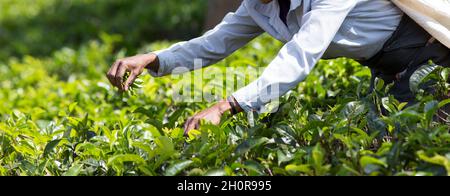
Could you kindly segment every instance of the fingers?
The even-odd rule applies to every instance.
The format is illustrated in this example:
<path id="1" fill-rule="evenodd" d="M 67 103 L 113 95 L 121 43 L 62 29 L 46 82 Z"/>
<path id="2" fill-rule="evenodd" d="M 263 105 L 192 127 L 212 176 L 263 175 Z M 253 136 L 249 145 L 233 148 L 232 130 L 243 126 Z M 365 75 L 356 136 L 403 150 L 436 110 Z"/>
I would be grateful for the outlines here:
<path id="1" fill-rule="evenodd" d="M 134 82 L 137 78 L 138 76 L 139 75 L 134 72 L 131 72 L 130 76 L 129 77 L 125 83 L 125 85 L 124 90 L 127 91 L 128 91 L 130 87 Z"/>
<path id="2" fill-rule="evenodd" d="M 186 136 L 187 137 L 190 131 L 196 129 L 200 128 L 199 127 L 200 119 L 196 117 L 191 117 L 193 118 L 189 118 L 185 124 L 184 129 L 184 136 Z"/>
<path id="3" fill-rule="evenodd" d="M 188 126 L 190 123 L 191 120 L 192 122 L 192 118 L 188 118 L 185 123 L 184 126 L 184 136 L 186 136 L 187 138 L 188 134 L 188 132 L 191 130 L 188 130 Z"/>
<path id="4" fill-rule="evenodd" d="M 107 74 L 107 77 L 110 82 L 113 86 L 116 86 L 116 83 L 114 78 L 116 74 L 118 66 L 120 65 L 120 61 L 116 61 L 111 67 Z"/>
<path id="5" fill-rule="evenodd" d="M 151 62 L 154 60 L 144 55 L 135 55 L 137 56 L 130 57 L 123 59 L 117 60 L 110 69 L 107 74 L 108 80 L 116 87 L 121 91 L 127 91 L 133 83 L 143 71 L 143 70 L 149 60 Z M 127 72 L 130 72 L 130 77 L 124 82 L 124 77 Z M 149 57 L 156 58 L 151 56 Z"/>
<path id="6" fill-rule="evenodd" d="M 127 68 L 125 64 L 124 63 L 120 63 L 120 64 L 117 69 L 116 76 L 115 74 L 114 80 L 117 88 L 118 86 L 119 90 L 124 91 L 123 78 L 127 70 Z"/>
<path id="7" fill-rule="evenodd" d="M 116 87 L 120 90 L 123 91 L 128 90 L 129 86 L 135 81 L 138 76 L 139 75 L 135 73 L 134 74 L 132 70 L 128 70 L 127 64 L 122 60 L 117 60 L 110 69 L 107 74 L 107 77 L 111 84 Z M 123 78 L 125 74 L 128 71 L 132 71 L 131 75 L 126 82 L 124 86 L 123 82 Z"/>
<path id="8" fill-rule="evenodd" d="M 198 130 L 200 127 L 201 120 L 204 120 L 210 122 L 215 125 L 219 125 L 221 120 L 221 115 L 222 115 L 217 106 L 213 107 L 203 111 L 188 119 L 187 120 L 184 126 L 184 135 L 188 137 L 188 134 L 191 130 L 196 129 Z"/>

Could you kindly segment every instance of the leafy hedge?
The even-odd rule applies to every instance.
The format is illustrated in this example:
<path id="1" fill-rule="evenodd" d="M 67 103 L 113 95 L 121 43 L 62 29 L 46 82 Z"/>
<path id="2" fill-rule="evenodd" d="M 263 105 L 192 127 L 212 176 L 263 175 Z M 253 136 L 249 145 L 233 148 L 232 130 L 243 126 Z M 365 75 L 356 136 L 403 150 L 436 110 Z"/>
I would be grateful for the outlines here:
<path id="1" fill-rule="evenodd" d="M 418 104 L 408 107 L 385 94 L 386 87 L 381 80 L 377 81 L 376 90 L 369 94 L 369 84 L 370 72 L 353 61 L 346 59 L 320 62 L 308 79 L 283 98 L 280 110 L 273 114 L 265 114 L 249 121 L 245 115 L 224 118 L 220 126 L 204 125 L 187 139 L 183 137 L 182 125 L 188 116 L 210 105 L 209 103 L 174 103 L 171 97 L 172 85 L 178 81 L 167 78 L 156 79 L 146 75 L 142 89 L 137 89 L 137 94 L 131 97 L 118 94 L 108 83 L 104 75 L 114 55 L 113 44 L 118 37 L 103 35 L 103 41 L 84 44 L 77 50 L 67 48 L 56 52 L 48 58 L 25 57 L 20 60 L 11 60 L 0 67 L 0 171 L 0 175 L 446 175 L 450 174 L 450 137 L 448 125 L 433 120 L 434 113 L 449 100 L 440 102 L 420 89 Z M 261 37 L 214 67 L 204 69 L 209 73 L 227 66 L 246 67 L 251 63 L 266 65 L 280 48 L 280 44 L 267 37 Z M 432 78 L 442 91 L 447 91 L 449 70 L 436 67 L 415 76 L 414 81 L 421 82 Z M 169 44 L 160 42 L 144 47 L 145 51 L 164 47 Z"/>
<path id="2" fill-rule="evenodd" d="M 0 61 L 4 61 L 13 56 L 20 57 L 24 55 L 45 56 L 64 47 L 76 48 L 89 40 L 96 39 L 101 33 L 118 34 L 124 38 L 122 45 L 130 50 L 138 48 L 145 42 L 164 39 L 184 39 L 191 38 L 201 33 L 207 4 L 205 0 L 87 0 L 35 0 L 31 2 L 22 0 L 0 0 Z"/>

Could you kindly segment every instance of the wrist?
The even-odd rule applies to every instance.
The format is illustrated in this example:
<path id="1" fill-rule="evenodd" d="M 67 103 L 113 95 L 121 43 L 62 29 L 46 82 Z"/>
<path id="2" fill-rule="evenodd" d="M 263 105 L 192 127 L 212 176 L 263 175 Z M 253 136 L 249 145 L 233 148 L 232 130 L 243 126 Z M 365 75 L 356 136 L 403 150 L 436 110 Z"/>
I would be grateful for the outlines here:
<path id="1" fill-rule="evenodd" d="M 219 102 L 218 105 L 219 112 L 222 114 L 231 110 L 232 108 L 232 107 L 228 101 L 224 100 L 223 100 Z"/>
<path id="2" fill-rule="evenodd" d="M 146 55 L 146 64 L 145 68 L 148 69 L 149 69 L 155 72 L 158 72 L 160 65 L 158 56 L 154 53 L 149 53 L 147 54 Z"/>
<path id="3" fill-rule="evenodd" d="M 231 108 L 230 110 L 232 115 L 235 115 L 243 111 L 243 110 L 240 106 L 239 104 L 233 96 L 229 96 L 227 99 L 227 101 Z"/>

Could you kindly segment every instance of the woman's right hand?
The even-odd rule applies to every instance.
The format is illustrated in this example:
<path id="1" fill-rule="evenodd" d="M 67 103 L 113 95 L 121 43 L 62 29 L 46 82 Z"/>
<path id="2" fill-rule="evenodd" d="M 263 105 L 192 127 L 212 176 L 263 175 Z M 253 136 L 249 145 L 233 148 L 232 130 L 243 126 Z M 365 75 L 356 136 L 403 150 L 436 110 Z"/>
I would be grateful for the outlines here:
<path id="1" fill-rule="evenodd" d="M 133 82 L 143 73 L 146 68 L 157 72 L 159 68 L 159 60 L 156 54 L 150 53 L 148 54 L 142 54 L 138 55 L 117 60 L 111 67 L 107 74 L 107 77 L 111 83 L 121 91 L 127 91 Z M 130 72 L 130 76 L 128 78 L 126 82 L 123 82 L 123 77 L 125 76 L 126 72 Z"/>

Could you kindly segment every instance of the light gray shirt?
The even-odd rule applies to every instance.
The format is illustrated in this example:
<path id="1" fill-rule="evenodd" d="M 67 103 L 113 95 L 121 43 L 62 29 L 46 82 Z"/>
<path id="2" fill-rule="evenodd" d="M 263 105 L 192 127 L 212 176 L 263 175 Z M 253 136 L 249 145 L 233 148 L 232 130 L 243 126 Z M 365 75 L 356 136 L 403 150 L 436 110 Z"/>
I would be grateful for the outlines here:
<path id="1" fill-rule="evenodd" d="M 267 103 L 283 95 L 303 81 L 320 59 L 343 57 L 364 60 L 374 56 L 382 47 L 399 25 L 403 13 L 388 0 L 291 0 L 291 7 L 287 17 L 287 26 L 283 22 L 278 15 L 280 11 L 278 1 L 273 1 L 266 5 L 257 0 L 244 0 L 239 9 L 234 13 L 229 13 L 219 25 L 201 37 L 189 41 L 176 44 L 167 49 L 155 52 L 160 60 L 160 68 L 157 73 L 150 71 L 153 76 L 162 76 L 170 74 L 175 68 L 184 67 L 190 70 L 194 70 L 194 59 L 203 59 L 203 66 L 207 66 L 218 62 L 246 44 L 254 38 L 265 32 L 286 44 L 258 79 L 247 86 L 232 94 L 243 109 L 248 112 L 253 111 L 258 111 Z"/>

